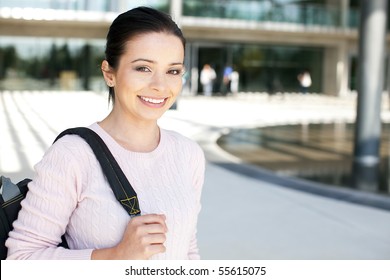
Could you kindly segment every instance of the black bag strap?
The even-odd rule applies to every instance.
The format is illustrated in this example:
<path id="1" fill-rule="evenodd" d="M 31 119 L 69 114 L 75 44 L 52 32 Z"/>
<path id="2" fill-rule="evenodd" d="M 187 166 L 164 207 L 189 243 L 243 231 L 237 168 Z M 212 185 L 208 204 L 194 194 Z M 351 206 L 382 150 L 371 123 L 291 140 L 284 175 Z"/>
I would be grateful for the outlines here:
<path id="1" fill-rule="evenodd" d="M 77 127 L 68 129 L 59 134 L 53 143 L 65 135 L 77 135 L 81 137 L 89 144 L 101 166 L 102 170 L 110 185 L 117 199 L 131 217 L 140 215 L 141 213 L 139 206 L 137 195 L 135 191 L 121 169 L 110 151 L 104 142 L 97 133 L 90 129 L 85 127 Z"/>

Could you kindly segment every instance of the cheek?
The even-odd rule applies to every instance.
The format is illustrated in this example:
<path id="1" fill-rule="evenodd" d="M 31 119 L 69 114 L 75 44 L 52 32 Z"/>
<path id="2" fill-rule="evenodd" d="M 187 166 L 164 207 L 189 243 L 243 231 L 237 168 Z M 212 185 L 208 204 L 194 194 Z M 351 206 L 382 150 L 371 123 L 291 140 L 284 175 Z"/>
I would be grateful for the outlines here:
<path id="1" fill-rule="evenodd" d="M 175 78 L 175 79 L 171 81 L 170 85 L 171 91 L 175 93 L 176 94 L 180 93 L 180 92 L 182 88 L 183 82 L 182 83 L 182 79 L 181 77 L 179 78 Z"/>
<path id="2" fill-rule="evenodd" d="M 117 76 L 117 86 L 122 88 L 126 90 L 127 91 L 136 91 L 140 89 L 145 86 L 145 78 L 141 77 L 141 76 L 126 72 L 127 73 L 121 73 L 123 74 Z"/>

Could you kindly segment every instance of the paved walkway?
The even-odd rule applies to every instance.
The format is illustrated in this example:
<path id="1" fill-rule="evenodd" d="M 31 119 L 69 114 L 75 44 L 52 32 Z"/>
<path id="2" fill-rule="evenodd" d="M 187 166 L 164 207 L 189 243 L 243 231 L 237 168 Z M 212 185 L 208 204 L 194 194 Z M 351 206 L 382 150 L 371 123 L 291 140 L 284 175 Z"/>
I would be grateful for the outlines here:
<path id="1" fill-rule="evenodd" d="M 171 110 L 159 121 L 162 127 L 176 130 L 198 141 L 204 149 L 208 161 L 202 201 L 203 207 L 199 220 L 198 236 L 202 259 L 390 259 L 390 211 L 362 205 L 281 186 L 266 180 L 261 180 L 261 176 L 247 176 L 222 167 L 227 164 L 237 164 L 242 165 L 240 160 L 222 151 L 215 143 L 219 135 L 235 127 L 253 127 L 274 124 L 314 122 L 353 121 L 355 108 L 353 96 L 338 99 L 329 97 L 291 95 L 269 99 L 263 94 L 248 94 L 225 98 L 185 97 L 179 98 L 177 110 Z M 10 176 L 16 180 L 28 176 L 32 176 L 32 167 L 40 158 L 60 130 L 73 126 L 87 125 L 104 117 L 109 111 L 106 96 L 88 92 L 61 93 L 45 92 L 32 92 L 12 93 L 2 92 L 0 96 L 0 128 L 2 132 L 0 150 L 0 173 Z M 390 112 L 384 109 L 382 116 L 385 122 L 390 120 Z"/>

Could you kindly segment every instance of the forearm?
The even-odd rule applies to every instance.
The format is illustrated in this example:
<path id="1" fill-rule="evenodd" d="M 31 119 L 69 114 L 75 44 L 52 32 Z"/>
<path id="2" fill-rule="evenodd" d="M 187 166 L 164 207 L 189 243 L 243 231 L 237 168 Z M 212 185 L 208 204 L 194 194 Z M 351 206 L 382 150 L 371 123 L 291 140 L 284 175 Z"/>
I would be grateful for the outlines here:
<path id="1" fill-rule="evenodd" d="M 115 256 L 114 251 L 113 253 L 113 248 L 105 248 L 103 249 L 97 249 L 93 250 L 91 256 L 91 260 L 112 260 L 116 259 Z"/>

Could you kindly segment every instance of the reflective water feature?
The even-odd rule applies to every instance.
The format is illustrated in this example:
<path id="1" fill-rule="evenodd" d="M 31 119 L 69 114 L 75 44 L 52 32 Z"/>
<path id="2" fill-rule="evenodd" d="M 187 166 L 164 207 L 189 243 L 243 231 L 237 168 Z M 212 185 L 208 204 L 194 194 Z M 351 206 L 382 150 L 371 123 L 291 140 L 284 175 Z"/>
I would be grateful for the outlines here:
<path id="1" fill-rule="evenodd" d="M 232 130 L 229 134 L 222 136 L 217 143 L 226 151 L 240 158 L 245 162 L 257 165 L 280 174 L 298 177 L 318 182 L 344 187 L 356 188 L 353 183 L 351 175 L 354 138 L 354 124 L 336 123 L 332 124 L 313 124 L 291 125 L 250 129 L 242 129 Z M 390 151 L 390 125 L 384 124 L 382 128 L 382 135 L 380 152 L 381 160 L 378 170 L 379 174 L 379 184 L 369 191 L 390 195 L 389 155 Z"/>

